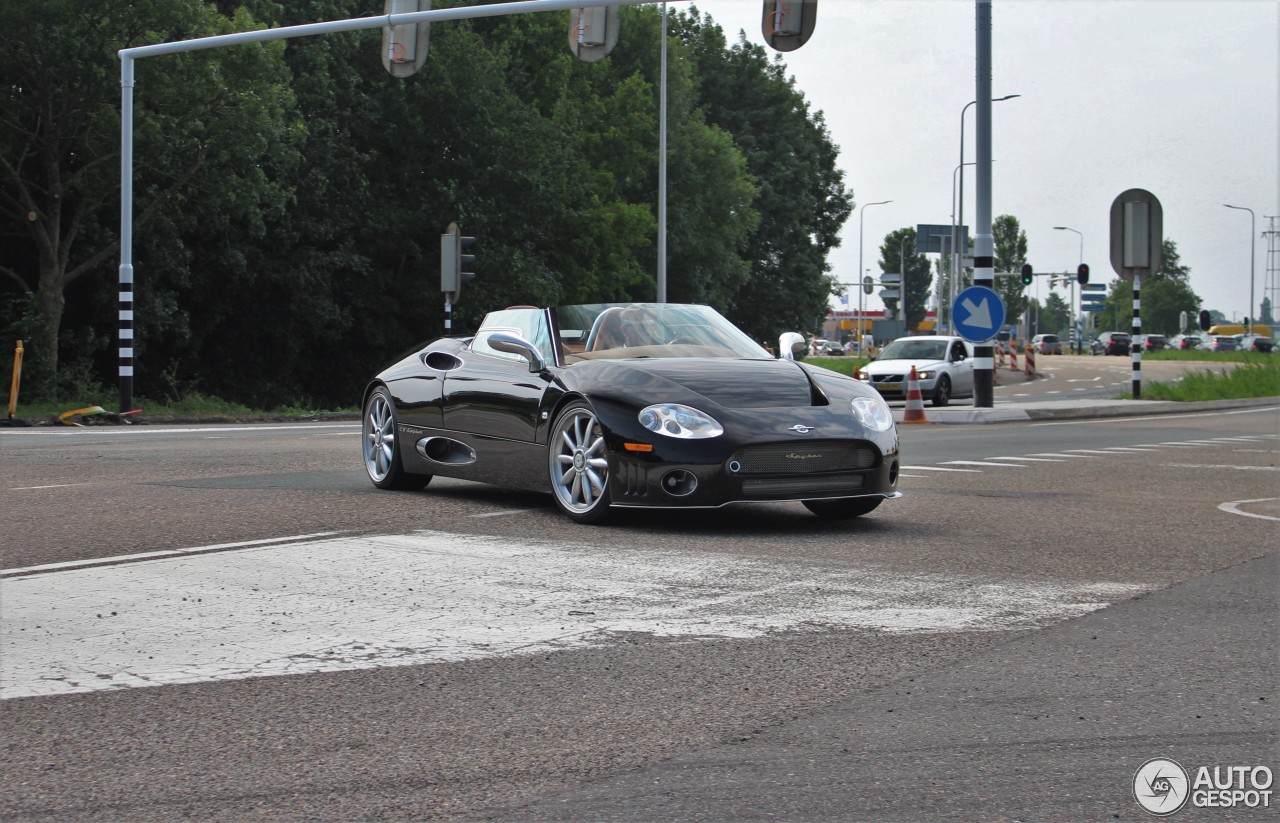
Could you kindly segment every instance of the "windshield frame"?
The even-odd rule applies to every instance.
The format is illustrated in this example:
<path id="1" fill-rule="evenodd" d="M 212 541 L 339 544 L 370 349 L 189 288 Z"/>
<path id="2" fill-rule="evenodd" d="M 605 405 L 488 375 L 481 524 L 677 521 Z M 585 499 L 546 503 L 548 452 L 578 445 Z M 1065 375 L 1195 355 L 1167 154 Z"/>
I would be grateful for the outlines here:
<path id="1" fill-rule="evenodd" d="M 668 359 L 697 357 L 715 359 L 777 359 L 712 307 L 698 304 L 650 303 L 628 302 L 619 303 L 570 304 L 547 309 L 552 325 L 552 338 L 559 341 L 556 361 L 558 365 L 570 366 L 579 362 L 601 359 Z M 645 329 L 651 339 L 616 341 L 617 345 L 608 345 L 600 328 L 603 324 L 600 319 L 608 312 L 622 323 L 627 316 L 651 320 Z M 587 345 L 596 345 L 596 351 L 586 351 Z"/>

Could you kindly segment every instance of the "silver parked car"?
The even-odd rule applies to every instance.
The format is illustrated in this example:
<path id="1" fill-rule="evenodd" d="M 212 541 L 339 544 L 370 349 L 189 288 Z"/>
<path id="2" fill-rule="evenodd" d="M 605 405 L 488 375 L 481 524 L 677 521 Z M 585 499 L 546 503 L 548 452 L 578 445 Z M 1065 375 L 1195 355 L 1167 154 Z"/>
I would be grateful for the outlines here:
<path id="1" fill-rule="evenodd" d="M 934 406 L 945 406 L 954 398 L 974 396 L 973 350 L 971 344 L 956 336 L 915 336 L 897 339 L 885 346 L 878 355 L 858 372 L 858 378 L 866 381 L 884 397 L 890 399 L 902 399 L 906 397 L 911 366 L 915 365 L 922 397 L 930 400 Z"/>

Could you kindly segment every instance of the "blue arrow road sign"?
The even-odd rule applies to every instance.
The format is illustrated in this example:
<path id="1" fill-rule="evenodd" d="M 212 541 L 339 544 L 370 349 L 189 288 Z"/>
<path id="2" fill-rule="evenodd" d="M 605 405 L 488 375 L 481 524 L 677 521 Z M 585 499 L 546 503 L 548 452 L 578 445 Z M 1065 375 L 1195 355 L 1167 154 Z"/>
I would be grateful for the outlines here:
<path id="1" fill-rule="evenodd" d="M 956 333 L 967 341 L 978 343 L 992 339 L 1004 324 L 1006 309 L 999 296 L 990 288 L 983 286 L 970 286 L 958 294 L 952 308 L 951 314 Z"/>

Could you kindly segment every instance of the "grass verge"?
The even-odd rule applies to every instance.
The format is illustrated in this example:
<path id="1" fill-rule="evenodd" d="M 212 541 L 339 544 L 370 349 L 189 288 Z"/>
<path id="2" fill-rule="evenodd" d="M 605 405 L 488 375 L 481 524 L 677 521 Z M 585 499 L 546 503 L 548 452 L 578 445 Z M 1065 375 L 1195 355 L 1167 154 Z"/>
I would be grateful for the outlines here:
<path id="1" fill-rule="evenodd" d="M 1184 402 L 1280 396 L 1280 357 L 1266 354 L 1224 353 L 1240 355 L 1242 365 L 1225 371 L 1189 371 L 1178 381 L 1169 383 L 1154 381 L 1142 385 L 1142 399 L 1180 401 Z M 1184 359 L 1154 357 L 1151 359 Z M 1130 393 L 1123 398 L 1131 398 Z"/>

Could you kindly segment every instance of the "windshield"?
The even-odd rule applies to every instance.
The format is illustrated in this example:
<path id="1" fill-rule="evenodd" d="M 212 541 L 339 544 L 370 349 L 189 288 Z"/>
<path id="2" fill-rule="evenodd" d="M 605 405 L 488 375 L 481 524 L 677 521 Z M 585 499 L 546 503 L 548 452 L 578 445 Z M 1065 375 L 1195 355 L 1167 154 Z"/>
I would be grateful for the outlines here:
<path id="1" fill-rule="evenodd" d="M 707 306 L 679 304 L 635 303 L 613 304 L 603 303 L 557 307 L 552 310 L 566 364 L 595 359 L 698 357 L 746 359 L 773 359 L 771 355 L 716 311 Z"/>
<path id="2" fill-rule="evenodd" d="M 945 360 L 948 342 L 944 340 L 915 340 L 908 338 L 903 338 L 895 341 L 886 346 L 876 359 L 881 361 L 890 360 Z"/>

